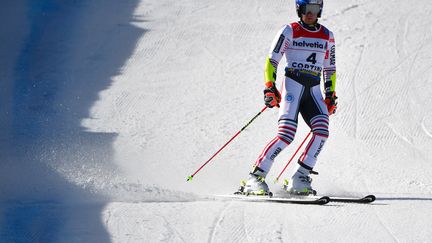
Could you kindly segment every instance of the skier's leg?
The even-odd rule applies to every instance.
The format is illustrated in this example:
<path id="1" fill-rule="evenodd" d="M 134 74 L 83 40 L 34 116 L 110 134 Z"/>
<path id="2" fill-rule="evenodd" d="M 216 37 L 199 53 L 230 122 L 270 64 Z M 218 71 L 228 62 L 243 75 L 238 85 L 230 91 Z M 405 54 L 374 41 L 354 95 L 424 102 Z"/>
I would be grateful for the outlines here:
<path id="1" fill-rule="evenodd" d="M 310 88 L 310 98 L 305 102 L 305 106 L 302 109 L 302 115 L 306 122 L 312 130 L 313 135 L 310 141 L 305 150 L 300 158 L 300 160 L 303 166 L 304 167 L 311 170 L 315 165 L 317 161 L 318 156 L 322 150 L 325 143 L 329 135 L 329 117 L 327 109 L 325 104 L 323 100 L 319 85 Z"/>
<path id="2" fill-rule="evenodd" d="M 317 159 L 324 146 L 325 143 L 329 135 L 329 131 L 328 128 L 329 124 L 329 120 L 328 115 L 318 115 L 313 118 L 310 121 L 313 135 L 307 146 L 300 159 L 302 166 L 310 170 L 313 169 L 317 161 Z"/>
<path id="3" fill-rule="evenodd" d="M 265 177 L 269 171 L 277 155 L 293 141 L 296 133 L 299 107 L 304 88 L 301 84 L 289 78 L 286 78 L 282 90 L 282 100 L 280 104 L 278 128 L 278 132 L 275 138 L 270 141 L 265 147 L 255 163 L 255 167 L 257 167 L 261 170 L 255 171 L 261 176 Z"/>
<path id="4" fill-rule="evenodd" d="M 286 78 L 282 87 L 282 100 L 280 104 L 279 113 L 278 132 L 275 138 L 272 139 L 265 147 L 257 159 L 253 170 L 250 174 L 250 176 L 244 187 L 244 191 L 250 193 L 261 194 L 265 191 L 269 191 L 268 187 L 264 180 L 270 170 L 276 156 L 291 143 L 294 139 L 297 128 L 297 122 L 300 102 L 305 88 L 297 82 L 289 78 Z"/>
<path id="5" fill-rule="evenodd" d="M 310 88 L 307 95 L 305 95 L 305 99 L 300 108 L 302 116 L 311 129 L 313 134 L 313 135 L 306 148 L 299 160 L 299 164 L 297 170 L 292 178 L 292 182 L 289 188 L 290 192 L 298 194 L 316 194 L 311 185 L 312 179 L 308 176 L 312 173 L 316 173 L 313 169 L 317 161 L 318 156 L 322 150 L 325 143 L 329 135 L 328 125 L 329 127 L 329 119 L 328 112 L 322 97 L 319 86 L 319 84 Z"/>

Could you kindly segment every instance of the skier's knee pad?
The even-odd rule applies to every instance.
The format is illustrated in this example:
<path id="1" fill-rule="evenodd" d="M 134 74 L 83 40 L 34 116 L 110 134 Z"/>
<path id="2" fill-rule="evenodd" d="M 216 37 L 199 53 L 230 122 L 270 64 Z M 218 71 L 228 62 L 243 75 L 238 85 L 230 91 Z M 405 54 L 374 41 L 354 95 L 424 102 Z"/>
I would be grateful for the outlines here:
<path id="1" fill-rule="evenodd" d="M 293 141 L 296 133 L 297 127 L 297 121 L 289 119 L 280 119 L 279 122 L 278 128 L 278 132 L 277 137 L 286 143 L 289 144 Z"/>
<path id="2" fill-rule="evenodd" d="M 327 138 L 329 135 L 329 116 L 327 115 L 318 115 L 311 119 L 311 124 L 312 132 L 316 135 Z"/>

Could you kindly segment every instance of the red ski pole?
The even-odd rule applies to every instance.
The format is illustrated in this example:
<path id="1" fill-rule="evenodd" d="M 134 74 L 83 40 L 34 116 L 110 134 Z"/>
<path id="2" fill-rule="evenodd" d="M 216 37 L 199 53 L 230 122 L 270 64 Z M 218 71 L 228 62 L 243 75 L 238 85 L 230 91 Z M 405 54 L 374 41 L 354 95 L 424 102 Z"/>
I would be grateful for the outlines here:
<path id="1" fill-rule="evenodd" d="M 275 180 L 274 183 L 277 183 L 280 177 L 286 169 L 296 155 L 297 153 L 303 145 L 312 132 L 309 132 L 308 134 L 300 145 L 297 149 L 293 155 L 287 163 L 283 169 Z"/>
<path id="2" fill-rule="evenodd" d="M 226 143 L 209 159 L 197 170 L 191 175 L 187 178 L 187 182 L 188 181 L 192 180 L 195 175 L 205 166 L 221 151 L 244 130 L 245 130 L 247 126 L 248 126 L 263 112 L 267 109 L 267 106 L 266 106 L 256 115 L 242 128 Z"/>

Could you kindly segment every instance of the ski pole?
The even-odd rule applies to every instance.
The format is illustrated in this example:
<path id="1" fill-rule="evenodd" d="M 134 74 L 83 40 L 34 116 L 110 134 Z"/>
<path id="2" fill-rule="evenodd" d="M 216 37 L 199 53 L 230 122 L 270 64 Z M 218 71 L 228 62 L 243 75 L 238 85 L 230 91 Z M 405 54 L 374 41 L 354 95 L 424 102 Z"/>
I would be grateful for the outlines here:
<path id="1" fill-rule="evenodd" d="M 300 145 L 297 149 L 293 155 L 287 163 L 283 169 L 275 180 L 274 183 L 277 183 L 280 177 L 286 169 L 296 155 L 297 153 L 303 145 L 312 132 L 309 132 L 308 134 Z"/>
<path id="2" fill-rule="evenodd" d="M 195 175 L 205 166 L 221 151 L 244 130 L 263 112 L 267 109 L 267 106 L 266 106 L 256 115 L 242 128 L 226 143 L 209 159 L 197 170 L 191 175 L 187 178 L 187 182 L 188 181 L 192 180 Z"/>

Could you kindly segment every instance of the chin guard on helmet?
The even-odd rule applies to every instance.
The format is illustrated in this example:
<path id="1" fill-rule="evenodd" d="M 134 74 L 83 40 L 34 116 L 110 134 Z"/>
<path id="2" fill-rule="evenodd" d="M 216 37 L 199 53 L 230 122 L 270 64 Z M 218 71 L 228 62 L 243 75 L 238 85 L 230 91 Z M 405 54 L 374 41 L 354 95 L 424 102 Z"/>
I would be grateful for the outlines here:
<path id="1" fill-rule="evenodd" d="M 306 13 L 311 12 L 318 15 L 317 16 L 319 19 L 321 16 L 322 11 L 323 7 L 323 0 L 296 0 L 296 10 L 299 18 L 300 17 L 301 19 L 302 15 L 302 14 L 306 15 Z"/>

